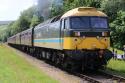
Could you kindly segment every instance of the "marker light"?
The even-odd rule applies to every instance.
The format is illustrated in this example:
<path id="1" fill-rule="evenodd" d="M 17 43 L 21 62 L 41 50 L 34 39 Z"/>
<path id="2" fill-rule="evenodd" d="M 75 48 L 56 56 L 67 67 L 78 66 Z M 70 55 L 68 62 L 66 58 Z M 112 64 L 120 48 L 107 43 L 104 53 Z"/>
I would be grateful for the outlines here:
<path id="1" fill-rule="evenodd" d="M 75 32 L 75 36 L 80 36 L 80 32 Z"/>
<path id="2" fill-rule="evenodd" d="M 106 32 L 102 32 L 102 36 L 108 36 L 108 33 Z"/>

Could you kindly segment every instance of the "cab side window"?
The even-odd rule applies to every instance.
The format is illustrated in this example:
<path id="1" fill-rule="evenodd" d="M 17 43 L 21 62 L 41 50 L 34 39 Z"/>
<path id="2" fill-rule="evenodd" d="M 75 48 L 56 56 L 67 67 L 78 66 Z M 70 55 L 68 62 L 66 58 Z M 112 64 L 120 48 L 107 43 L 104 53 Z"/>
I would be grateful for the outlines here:
<path id="1" fill-rule="evenodd" d="M 63 30 L 65 27 L 64 19 L 62 19 L 61 24 L 61 29 Z"/>
<path id="2" fill-rule="evenodd" d="M 64 20 L 64 29 L 69 29 L 69 19 L 67 18 L 65 19 Z"/>

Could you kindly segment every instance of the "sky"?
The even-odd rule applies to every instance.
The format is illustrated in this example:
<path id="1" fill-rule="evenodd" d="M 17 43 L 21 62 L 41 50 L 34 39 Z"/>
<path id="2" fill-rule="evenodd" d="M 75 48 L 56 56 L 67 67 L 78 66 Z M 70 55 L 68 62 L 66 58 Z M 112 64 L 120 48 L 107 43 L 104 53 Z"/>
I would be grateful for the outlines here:
<path id="1" fill-rule="evenodd" d="M 31 7 L 31 6 L 36 4 L 37 0 L 0 0 L 0 21 L 3 21 L 14 20 L 18 19 L 19 15 L 20 17 L 20 12 L 21 12 L 26 9 L 30 7 Z"/>

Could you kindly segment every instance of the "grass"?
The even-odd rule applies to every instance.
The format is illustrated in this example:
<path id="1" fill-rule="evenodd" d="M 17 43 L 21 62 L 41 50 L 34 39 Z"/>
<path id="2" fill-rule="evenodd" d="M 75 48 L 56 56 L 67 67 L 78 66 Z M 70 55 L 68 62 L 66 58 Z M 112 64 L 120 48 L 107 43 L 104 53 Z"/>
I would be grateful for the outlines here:
<path id="1" fill-rule="evenodd" d="M 125 61 L 121 60 L 117 60 L 111 59 L 108 64 L 108 66 L 107 64 L 108 70 L 107 71 L 112 73 L 115 74 L 120 75 L 125 77 Z"/>
<path id="2" fill-rule="evenodd" d="M 55 80 L 48 76 L 43 72 L 27 62 L 25 59 L 19 56 L 18 55 L 17 53 L 13 51 L 9 48 L 8 48 L 4 45 L 0 45 L 0 83 L 57 83 L 59 82 Z M 111 59 L 108 64 L 107 66 L 108 68 L 106 71 L 114 74 L 124 76 L 125 78 L 125 61 L 121 60 L 115 60 Z M 118 52 L 119 54 L 124 53 L 122 51 L 118 50 Z"/>
<path id="3" fill-rule="evenodd" d="M 108 68 L 106 71 L 114 74 L 124 76 L 125 78 L 125 61 L 123 60 L 117 60 L 111 59 L 108 64 L 107 66 Z M 116 51 L 117 49 L 117 54 L 121 54 L 120 55 L 124 54 L 124 51 L 120 50 L 115 48 L 114 50 Z M 113 48 L 110 48 L 111 52 Z"/>
<path id="4" fill-rule="evenodd" d="M 124 52 L 124 51 L 114 48 L 115 52 L 117 50 L 118 55 L 119 54 L 123 54 Z M 108 49 L 112 51 L 114 49 L 112 48 Z"/>
<path id="5" fill-rule="evenodd" d="M 123 60 L 117 60 L 111 59 L 108 64 L 107 66 L 108 68 L 106 71 L 113 74 L 120 75 L 125 77 L 125 61 Z M 115 52 L 116 50 L 118 55 L 119 53 L 120 55 L 124 54 L 124 51 L 114 48 Z M 112 51 L 114 49 L 112 48 L 108 49 Z"/>
<path id="6" fill-rule="evenodd" d="M 46 75 L 46 74 L 32 65 L 28 63 L 25 59 L 20 56 L 9 48 L 8 48 L 4 45 L 0 45 L 0 83 L 57 83 L 59 82 L 55 80 Z"/>
<path id="7" fill-rule="evenodd" d="M 7 25 L 0 25 L 0 31 L 6 30 L 7 29 Z"/>

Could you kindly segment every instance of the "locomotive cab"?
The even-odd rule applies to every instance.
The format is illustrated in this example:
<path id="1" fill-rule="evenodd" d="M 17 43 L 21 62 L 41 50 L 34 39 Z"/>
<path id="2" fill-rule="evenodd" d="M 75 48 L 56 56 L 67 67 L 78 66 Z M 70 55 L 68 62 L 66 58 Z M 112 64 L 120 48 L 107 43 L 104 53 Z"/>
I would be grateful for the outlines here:
<path id="1" fill-rule="evenodd" d="M 64 41 L 63 42 L 63 49 L 70 50 L 76 50 L 74 49 L 82 50 L 86 50 L 103 49 L 107 49 L 110 45 L 110 41 L 109 39 L 110 35 L 110 31 L 108 27 L 108 19 L 107 15 L 102 12 L 99 11 L 92 7 L 80 7 L 69 11 L 66 13 L 61 17 L 62 21 L 61 26 L 62 24 L 61 29 L 61 39 L 62 37 Z"/>
<path id="2" fill-rule="evenodd" d="M 90 7 L 84 8 L 85 7 L 82 7 L 71 10 L 62 16 L 61 31 L 61 38 L 63 38 L 63 44 L 62 42 L 63 47 L 63 51 L 64 49 L 67 55 L 70 55 L 72 61 L 77 60 L 81 61 L 83 69 L 88 67 L 91 69 L 96 69 L 103 68 L 111 58 L 112 56 L 112 52 L 108 50 L 108 48 L 110 45 L 110 31 L 108 22 L 108 18 L 107 15 L 99 11 L 98 11 L 94 8 Z M 75 64 L 77 64 L 76 62 Z"/>
<path id="3" fill-rule="evenodd" d="M 108 22 L 107 17 L 95 16 L 73 16 L 75 17 L 70 17 L 63 20 L 62 24 L 65 26 L 61 27 L 65 29 L 61 29 L 65 31 L 64 32 L 62 35 L 64 36 L 64 47 L 62 48 L 67 49 L 73 50 L 76 49 L 82 50 L 81 49 L 93 50 L 96 49 L 107 49 L 110 45 L 109 36 L 110 38 L 110 31 L 108 27 Z"/>

